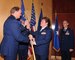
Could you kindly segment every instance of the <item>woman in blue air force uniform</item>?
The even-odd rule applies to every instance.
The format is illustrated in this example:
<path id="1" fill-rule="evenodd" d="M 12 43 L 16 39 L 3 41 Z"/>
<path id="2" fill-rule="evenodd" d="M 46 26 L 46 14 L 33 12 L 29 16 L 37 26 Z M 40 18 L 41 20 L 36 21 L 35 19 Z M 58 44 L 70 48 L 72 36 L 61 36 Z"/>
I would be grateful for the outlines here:
<path id="1" fill-rule="evenodd" d="M 41 21 L 41 25 L 40 23 L 41 27 L 41 29 L 36 31 L 35 36 L 36 45 L 35 48 L 36 60 L 48 60 L 49 50 L 49 46 L 51 39 L 52 33 L 52 29 L 48 27 L 50 27 L 50 19 L 47 17 L 43 17 Z"/>

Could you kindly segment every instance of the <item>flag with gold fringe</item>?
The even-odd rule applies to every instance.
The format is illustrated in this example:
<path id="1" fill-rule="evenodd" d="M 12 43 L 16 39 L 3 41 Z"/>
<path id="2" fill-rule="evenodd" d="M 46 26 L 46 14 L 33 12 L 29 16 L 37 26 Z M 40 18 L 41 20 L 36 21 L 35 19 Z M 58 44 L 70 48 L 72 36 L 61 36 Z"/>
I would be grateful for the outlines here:
<path id="1" fill-rule="evenodd" d="M 56 16 L 55 26 L 54 33 L 54 40 L 53 45 L 54 43 L 53 47 L 54 45 L 54 49 L 57 53 L 60 49 L 59 42 L 59 38 L 58 34 L 59 36 L 58 27 L 58 16 Z"/>

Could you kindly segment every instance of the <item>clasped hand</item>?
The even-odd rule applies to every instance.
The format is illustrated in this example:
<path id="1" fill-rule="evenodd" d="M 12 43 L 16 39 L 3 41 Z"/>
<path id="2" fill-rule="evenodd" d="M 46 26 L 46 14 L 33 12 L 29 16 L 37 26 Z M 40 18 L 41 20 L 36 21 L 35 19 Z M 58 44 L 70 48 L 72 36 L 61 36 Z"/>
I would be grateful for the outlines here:
<path id="1" fill-rule="evenodd" d="M 27 37 L 29 37 L 30 42 L 32 45 L 36 45 L 35 39 L 31 34 Z"/>

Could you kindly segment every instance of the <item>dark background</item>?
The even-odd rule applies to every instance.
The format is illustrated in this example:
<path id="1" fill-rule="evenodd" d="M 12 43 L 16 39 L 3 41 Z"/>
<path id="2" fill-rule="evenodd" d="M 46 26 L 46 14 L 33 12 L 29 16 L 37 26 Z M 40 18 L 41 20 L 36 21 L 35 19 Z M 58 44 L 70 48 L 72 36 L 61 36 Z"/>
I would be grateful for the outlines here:
<path id="1" fill-rule="evenodd" d="M 65 19 L 70 23 L 70 26 L 73 30 L 74 31 L 74 37 L 75 37 L 75 0 L 54 0 L 52 1 L 53 4 L 52 6 L 54 7 L 52 9 L 53 9 L 53 12 L 52 12 L 52 23 L 55 23 L 55 12 L 57 13 L 57 16 L 58 16 L 58 23 L 59 23 L 60 28 L 62 28 L 62 21 Z M 74 45 L 74 52 L 72 54 L 73 57 L 75 57 L 75 45 Z M 55 55 L 55 51 L 54 50 L 52 50 L 53 53 L 52 53 L 52 55 Z M 56 55 L 60 55 L 60 52 L 59 53 L 56 53 Z M 75 41 L 74 41 L 74 44 L 75 44 Z M 75 40 L 75 39 L 74 39 Z"/>

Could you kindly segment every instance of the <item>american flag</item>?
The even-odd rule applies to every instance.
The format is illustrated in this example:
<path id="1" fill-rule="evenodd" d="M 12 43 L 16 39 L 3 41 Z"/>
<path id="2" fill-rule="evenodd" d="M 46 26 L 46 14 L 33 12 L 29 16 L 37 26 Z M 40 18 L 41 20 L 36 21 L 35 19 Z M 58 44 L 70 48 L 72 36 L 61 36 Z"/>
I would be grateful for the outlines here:
<path id="1" fill-rule="evenodd" d="M 32 2 L 32 8 L 31 15 L 31 19 L 30 21 L 31 29 L 34 25 L 35 27 L 36 21 L 35 12 L 34 5 Z"/>
<path id="2" fill-rule="evenodd" d="M 35 12 L 34 5 L 32 2 L 32 9 L 31 14 L 31 18 L 30 22 L 31 30 L 34 31 L 34 27 L 32 26 L 35 26 L 36 22 Z M 31 46 L 29 46 L 28 53 L 28 59 L 26 60 L 33 60 L 33 55 Z"/>

